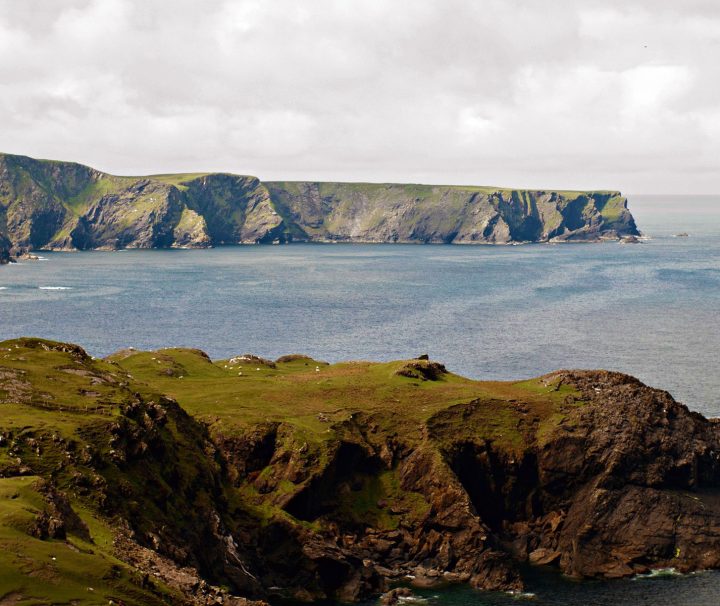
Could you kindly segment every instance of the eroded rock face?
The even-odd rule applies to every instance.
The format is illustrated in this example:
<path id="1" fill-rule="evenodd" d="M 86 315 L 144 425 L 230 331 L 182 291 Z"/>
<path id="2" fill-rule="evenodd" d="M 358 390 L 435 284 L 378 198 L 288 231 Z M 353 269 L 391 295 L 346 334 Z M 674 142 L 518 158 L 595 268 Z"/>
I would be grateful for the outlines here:
<path id="1" fill-rule="evenodd" d="M 205 218 L 209 238 L 215 244 L 252 244 L 260 242 L 271 242 L 282 233 L 282 220 L 275 211 L 270 201 L 267 191 L 257 178 L 251 177 L 220 174 L 212 174 L 189 181 L 184 194 L 187 206 Z"/>
<path id="2" fill-rule="evenodd" d="M 613 578 L 647 572 L 652 568 L 673 567 L 683 571 L 720 567 L 720 444 L 718 426 L 674 401 L 667 393 L 649 388 L 632 378 L 615 373 L 567 372 L 553 377 L 579 389 L 578 401 L 568 403 L 568 415 L 552 431 L 538 431 L 529 409 L 517 427 L 527 435 L 520 448 L 512 449 L 473 437 L 473 417 L 484 403 L 461 404 L 436 415 L 423 427 L 388 435 L 379 428 L 385 423 L 360 415 L 351 423 L 333 427 L 341 439 L 325 455 L 301 450 L 289 428 L 268 426 L 248 435 L 246 446 L 228 444 L 226 450 L 253 464 L 233 463 L 241 472 L 235 481 L 256 486 L 261 500 L 277 503 L 295 518 L 319 528 L 316 532 L 286 524 L 287 540 L 296 545 L 295 558 L 308 557 L 314 564 L 301 575 L 270 573 L 273 583 L 317 596 L 354 598 L 383 589 L 384 583 L 411 578 L 419 587 L 444 582 L 466 582 L 477 588 L 511 590 L 523 587 L 518 564 L 550 565 L 571 576 Z M 334 586 L 323 585 L 322 562 L 333 561 Z M 271 571 L 276 564 L 259 548 L 260 570 Z M 373 490 L 379 481 L 385 486 L 379 498 Z M 287 483 L 298 487 L 288 495 Z"/>
<path id="3" fill-rule="evenodd" d="M 560 553 L 559 567 L 567 574 L 583 577 L 592 576 L 617 577 L 646 571 L 651 567 L 674 567 L 684 571 L 718 567 L 720 560 L 720 474 L 718 426 L 676 402 L 665 392 L 650 389 L 632 378 L 609 373 L 569 374 L 568 379 L 578 386 L 590 404 L 577 411 L 549 437 L 537 454 L 543 514 L 561 521 L 537 534 L 528 532 L 529 549 L 551 548 Z"/>
<path id="4" fill-rule="evenodd" d="M 63 242 L 61 246 L 83 249 L 158 248 L 171 246 L 175 240 L 175 229 L 181 220 L 184 208 L 180 194 L 175 188 L 147 179 L 143 179 L 134 183 L 126 189 L 118 193 L 106 194 L 90 206 L 77 221 L 75 227 L 70 231 L 69 242 Z"/>
<path id="5" fill-rule="evenodd" d="M 461 243 L 507 244 L 515 242 L 591 241 L 639 234 L 624 197 L 618 192 L 555 192 L 493 189 L 488 188 L 385 184 L 322 183 L 301 182 L 268 182 L 267 187 L 274 204 L 292 230 L 292 239 L 313 241 Z"/>
<path id="6" fill-rule="evenodd" d="M 620 192 L 546 192 L 487 188 L 412 185 L 293 182 L 262 182 L 255 177 L 227 174 L 162 175 L 143 177 L 116 177 L 75 163 L 42 161 L 26 157 L 0 154 L 0 230 L 4 229 L 15 247 L 22 249 L 55 249 L 59 250 L 178 247 L 195 248 L 224 244 L 282 243 L 295 241 L 457 243 L 505 244 L 523 242 L 615 240 L 640 234 Z"/>
<path id="7" fill-rule="evenodd" d="M 51 241 L 73 214 L 66 202 L 70 201 L 93 182 L 101 174 L 88 167 L 73 163 L 57 163 L 43 162 L 22 156 L 0 154 L 0 219 L 4 220 L 5 225 L 0 225 L 0 230 L 4 227 L 13 245 L 21 249 L 40 248 Z"/>
<path id="8" fill-rule="evenodd" d="M 519 456 L 494 449 L 492 444 L 478 444 L 465 438 L 445 448 L 453 469 L 465 487 L 479 515 L 489 525 L 498 542 L 517 560 L 556 566 L 566 574 L 578 577 L 619 577 L 645 572 L 651 568 L 672 567 L 685 571 L 719 567 L 720 561 L 720 474 L 718 464 L 719 443 L 717 426 L 673 400 L 666 392 L 650 389 L 634 379 L 616 373 L 565 373 L 563 380 L 578 387 L 586 404 L 571 412 L 552 432 L 529 444 Z"/>
<path id="9" fill-rule="evenodd" d="M 38 515 L 34 524 L 28 531 L 31 535 L 41 539 L 65 539 L 69 531 L 89 542 L 92 540 L 87 526 L 73 509 L 67 496 L 63 493 L 58 491 L 51 482 L 40 480 L 37 486 L 38 492 L 44 496 L 46 503 L 46 508 Z"/>

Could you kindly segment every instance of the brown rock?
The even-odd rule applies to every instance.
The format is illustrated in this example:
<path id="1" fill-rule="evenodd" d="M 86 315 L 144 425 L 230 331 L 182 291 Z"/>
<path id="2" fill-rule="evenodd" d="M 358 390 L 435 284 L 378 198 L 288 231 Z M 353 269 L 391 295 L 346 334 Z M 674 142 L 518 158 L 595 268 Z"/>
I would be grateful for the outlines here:
<path id="1" fill-rule="evenodd" d="M 560 559 L 562 555 L 561 552 L 543 548 L 538 548 L 530 553 L 528 557 L 530 564 L 537 565 L 548 565 L 557 563 Z"/>

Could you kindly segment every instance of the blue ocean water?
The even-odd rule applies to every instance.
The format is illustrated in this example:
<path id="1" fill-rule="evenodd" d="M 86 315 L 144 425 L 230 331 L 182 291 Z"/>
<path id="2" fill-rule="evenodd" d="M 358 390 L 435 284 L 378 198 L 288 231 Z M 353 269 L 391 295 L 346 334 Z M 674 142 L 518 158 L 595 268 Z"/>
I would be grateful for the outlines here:
<path id="1" fill-rule="evenodd" d="M 648 240 L 638 245 L 530 245 L 503 247 L 376 245 L 314 245 L 227 247 L 203 251 L 150 251 L 43 253 L 44 260 L 0 268 L 0 340 L 28 334 L 79 343 L 97 357 L 130 345 L 140 348 L 190 346 L 202 348 L 215 358 L 248 352 L 271 357 L 300 351 L 327 360 L 409 358 L 427 352 L 454 371 L 474 378 L 511 379 L 534 376 L 560 368 L 609 368 L 633 374 L 709 416 L 720 416 L 720 197 L 638 197 L 631 198 L 631 208 Z M 720 573 L 606 583 L 575 583 L 539 571 L 530 577 L 528 589 L 538 595 L 531 604 L 548 605 L 629 606 L 633 605 L 716 606 L 720 601 Z M 430 602 L 446 606 L 517 604 L 517 599 L 503 594 L 483 594 L 461 587 L 425 594 Z M 687 231 L 690 237 L 673 237 Z"/>
<path id="2" fill-rule="evenodd" d="M 155 348 L 167 346 L 197 346 L 216 358 L 247 352 L 272 357 L 300 351 L 325 360 L 409 358 L 426 352 L 456 372 L 479 379 L 512 379 L 534 376 L 561 368 L 607 368 L 634 374 L 647 383 L 670 391 L 675 397 L 707 415 L 720 415 L 720 347 L 717 323 L 720 315 L 720 210 L 717 199 L 701 199 L 703 212 L 679 212 L 678 200 L 639 199 L 633 208 L 641 228 L 651 239 L 639 245 L 605 244 L 524 245 L 506 247 L 429 245 L 309 245 L 224 247 L 211 250 L 140 250 L 117 252 L 42 253 L 45 259 L 0 268 L 0 338 L 32 335 L 80 343 L 93 355 L 102 356 L 124 347 Z M 685 230 L 690 237 L 672 237 Z"/>

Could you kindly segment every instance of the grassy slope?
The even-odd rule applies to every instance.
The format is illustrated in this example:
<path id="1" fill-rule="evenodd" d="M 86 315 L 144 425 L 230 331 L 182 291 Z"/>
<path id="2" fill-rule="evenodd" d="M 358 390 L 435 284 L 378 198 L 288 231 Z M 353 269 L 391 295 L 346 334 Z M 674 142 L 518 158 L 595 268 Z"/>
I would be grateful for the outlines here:
<path id="1" fill-rule="evenodd" d="M 95 202 L 104 196 L 109 194 L 118 193 L 134 183 L 135 179 L 128 177 L 117 177 L 109 175 L 102 175 L 96 180 L 89 183 L 78 195 L 63 200 L 63 204 L 77 216 L 81 215 Z"/>
<path id="2" fill-rule="evenodd" d="M 391 183 L 347 182 L 320 182 L 298 181 L 266 181 L 267 185 L 285 189 L 296 194 L 300 192 L 300 187 L 309 184 L 319 185 L 322 194 L 330 194 L 339 189 L 361 193 L 371 194 L 396 187 L 401 187 L 410 195 L 414 194 L 420 197 L 432 196 L 434 190 L 450 190 L 468 193 L 483 193 L 487 194 L 498 193 L 509 195 L 513 192 L 543 191 L 554 192 L 568 198 L 574 198 L 580 195 L 610 194 L 617 193 L 611 190 L 557 190 L 553 189 L 539 190 L 521 189 L 509 187 L 505 187 L 470 185 L 415 184 Z"/>
<path id="3" fill-rule="evenodd" d="M 253 424 L 270 421 L 289 422 L 306 430 L 319 441 L 329 436 L 328 423 L 317 419 L 320 414 L 335 422 L 347 419 L 354 411 L 375 414 L 392 413 L 394 422 L 409 421 L 415 424 L 425 422 L 438 412 L 454 405 L 481 398 L 486 403 L 488 424 L 485 428 L 490 438 L 501 418 L 514 416 L 510 402 L 519 400 L 531 404 L 543 418 L 556 414 L 556 408 L 570 392 L 569 388 L 541 379 L 519 382 L 501 382 L 475 381 L 450 373 L 435 382 L 396 375 L 408 362 L 375 363 L 364 361 L 339 363 L 331 365 L 308 358 L 278 363 L 274 367 L 260 362 L 234 359 L 212 362 L 194 350 L 180 349 L 165 349 L 154 352 L 138 352 L 118 360 L 121 367 L 156 390 L 172 396 L 191 414 L 225 433 L 242 430 Z"/>
<path id="4" fill-rule="evenodd" d="M 28 535 L 28 528 L 46 505 L 35 488 L 38 475 L 15 476 L 18 461 L 31 464 L 33 473 L 46 478 L 53 476 L 62 485 L 66 473 L 73 471 L 89 475 L 91 471 L 81 467 L 59 471 L 67 454 L 66 447 L 78 452 L 106 436 L 104 426 L 119 414 L 119 406 L 131 399 L 130 391 L 122 387 L 127 381 L 112 364 L 52 349 L 51 342 L 14 340 L 0 343 L 0 435 L 13 436 L 0 445 L 0 599 L 13 597 L 12 604 L 65 604 L 96 605 L 121 600 L 128 604 L 161 604 L 158 595 L 173 596 L 172 592 L 156 583 L 156 592 L 145 591 L 138 586 L 137 572 L 115 558 L 112 544 L 113 532 L 109 522 L 98 515 L 92 499 L 71 498 L 73 507 L 91 531 L 92 544 L 73 534 L 66 540 L 41 540 Z M 37 454 L 27 447 L 30 440 L 37 444 L 41 454 Z"/>
<path id="5" fill-rule="evenodd" d="M 438 380 L 425 380 L 395 374 L 407 365 L 407 361 L 376 363 L 363 361 L 328 364 L 307 358 L 268 364 L 254 360 L 229 359 L 212 362 L 196 350 L 166 349 L 153 352 L 141 352 L 115 357 L 124 370 L 154 389 L 173 396 L 185 410 L 209 425 L 211 433 L 222 439 L 240 435 L 263 423 L 282 423 L 286 428 L 281 448 L 297 453 L 310 446 L 304 456 L 308 465 L 320 473 L 338 439 L 355 439 L 347 433 L 347 423 L 361 413 L 361 424 L 377 425 L 381 435 L 400 434 L 407 445 L 419 442 L 424 432 L 419 428 L 433 426 L 434 440 L 439 448 L 463 435 L 482 444 L 486 439 L 505 452 L 520 453 L 537 439 L 541 440 L 576 406 L 583 404 L 567 396 L 578 396 L 570 386 L 560 384 L 552 376 L 517 382 L 474 381 L 448 372 Z M 408 511 L 404 524 L 424 515 L 429 505 L 420 494 L 400 490 L 397 470 L 390 469 L 378 474 L 358 474 L 362 489 L 340 496 L 334 518 L 386 530 L 395 529 L 402 520 L 377 505 L 380 501 L 392 502 L 396 509 Z M 284 505 L 308 483 L 283 480 L 287 464 L 282 459 L 263 468 L 256 479 L 249 478 L 242 482 L 233 498 L 238 506 L 264 521 L 283 518 L 298 522 L 284 510 Z M 441 414 L 477 401 L 471 417 L 460 414 Z M 537 416 L 536 434 L 528 435 L 527 420 Z M 439 414 L 445 418 L 439 423 L 434 420 Z M 314 521 L 308 527 L 318 530 Z"/>
<path id="6" fill-rule="evenodd" d="M 21 605 L 40 604 L 65 604 L 92 605 L 123 601 L 133 604 L 163 604 L 157 596 L 138 588 L 136 573 L 112 555 L 112 530 L 106 521 L 101 520 L 87 510 L 75 508 L 89 528 L 94 541 L 88 542 L 80 537 L 70 534 L 66 540 L 42 540 L 29 536 L 27 530 L 45 506 L 41 496 L 34 487 L 39 478 L 34 476 L 0 478 L 0 604 L 5 597 L 9 603 Z M 167 590 L 168 599 L 173 594 Z"/>
<path id="7" fill-rule="evenodd" d="M 134 180 L 145 178 L 155 181 L 157 181 L 174 186 L 183 191 L 187 189 L 187 183 L 194 180 L 214 173 L 178 173 L 176 174 L 166 174 L 152 175 L 145 177 L 133 177 Z"/>

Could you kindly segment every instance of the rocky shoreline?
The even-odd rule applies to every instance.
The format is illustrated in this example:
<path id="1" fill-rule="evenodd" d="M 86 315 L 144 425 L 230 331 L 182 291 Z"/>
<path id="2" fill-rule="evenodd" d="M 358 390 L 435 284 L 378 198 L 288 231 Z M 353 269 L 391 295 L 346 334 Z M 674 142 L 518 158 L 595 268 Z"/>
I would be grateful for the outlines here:
<path id="1" fill-rule="evenodd" d="M 28 550 L 57 549 L 60 544 L 109 553 L 122 562 L 117 579 L 127 579 L 126 597 L 139 590 L 147 604 L 169 587 L 176 604 L 243 603 L 248 599 L 273 599 L 356 601 L 386 592 L 398 583 L 426 587 L 444 583 L 467 583 L 478 589 L 521 591 L 523 564 L 543 565 L 576 578 L 620 578 L 669 567 L 686 572 L 720 567 L 720 426 L 629 376 L 601 371 L 564 371 L 518 383 L 479 383 L 449 374 L 441 364 L 425 359 L 383 364 L 357 363 L 330 365 L 297 355 L 273 361 L 249 355 L 213 362 L 198 350 L 127 351 L 96 361 L 77 346 L 33 339 L 0 342 L 0 510 L 6 485 L 27 500 L 28 520 L 12 543 Z M 100 548 L 98 523 L 113 540 Z M 18 585 L 22 590 L 25 573 L 18 571 Z M 0 548 L 7 530 L 0 524 Z"/>

